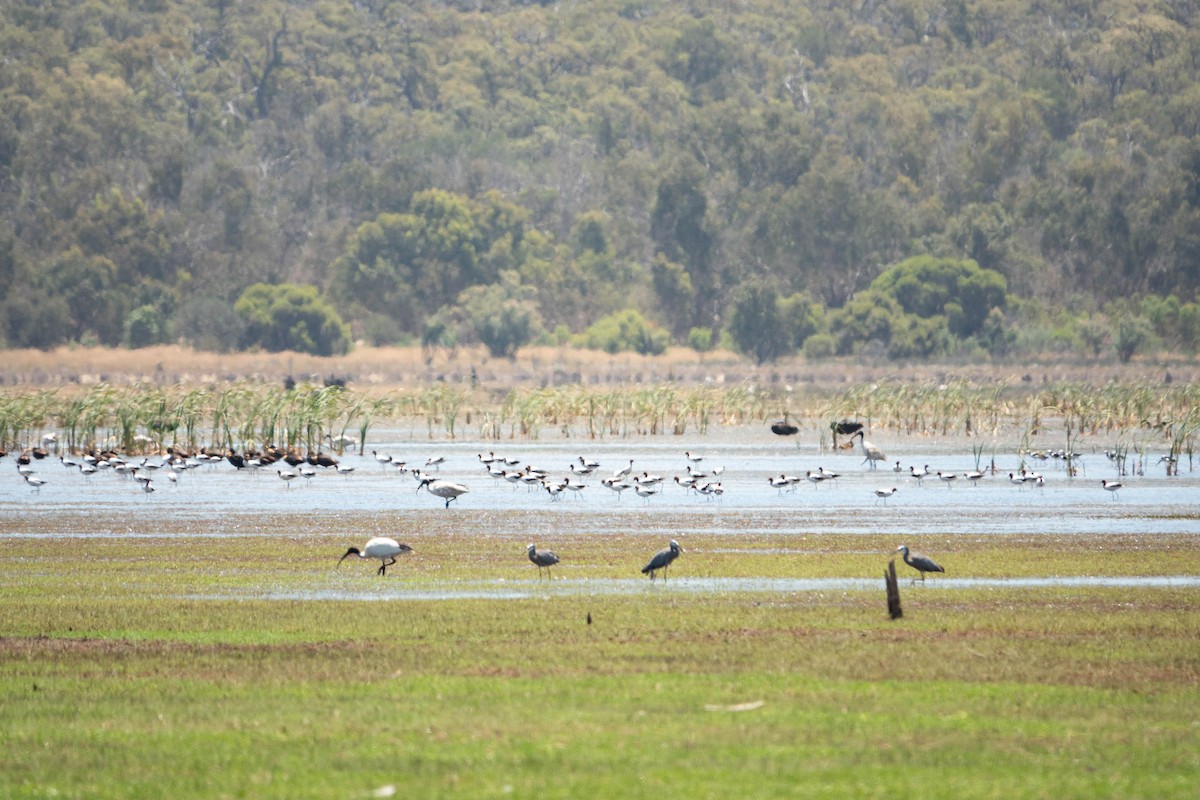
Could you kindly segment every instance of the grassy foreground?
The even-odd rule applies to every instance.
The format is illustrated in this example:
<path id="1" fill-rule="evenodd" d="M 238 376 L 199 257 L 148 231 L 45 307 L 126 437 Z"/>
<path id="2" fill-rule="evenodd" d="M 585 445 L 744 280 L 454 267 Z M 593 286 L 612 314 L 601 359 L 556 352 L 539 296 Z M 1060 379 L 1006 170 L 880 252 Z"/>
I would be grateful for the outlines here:
<path id="1" fill-rule="evenodd" d="M 482 536 L 428 536 L 381 581 L 366 562 L 331 569 L 345 536 L 299 535 L 285 558 L 268 539 L 6 539 L 0 546 L 0 797 L 176 798 L 251 797 L 923 797 L 1191 797 L 1200 781 L 1200 606 L 1195 589 L 1065 588 L 963 590 L 901 585 L 906 617 L 890 623 L 880 592 L 686 593 L 660 583 L 627 593 L 549 591 L 521 559 L 523 542 Z M 1011 565 L 1036 564 L 1027 574 L 1200 574 L 1200 543 L 1190 537 L 1106 538 L 1067 549 L 1035 540 L 993 538 L 965 544 L 953 555 L 960 574 L 1018 574 Z M 712 538 L 688 550 L 678 575 L 851 576 L 881 574 L 890 538 L 823 537 L 819 558 L 776 559 L 781 541 Z M 262 599 L 263 595 L 312 585 L 361 594 L 399 585 L 437 589 L 484 577 L 521 589 L 524 599 Z M 623 549 L 579 538 L 555 585 L 628 578 L 629 569 L 604 554 Z M 452 553 L 515 552 L 492 562 L 453 559 Z M 628 549 L 649 552 L 658 540 L 629 534 Z"/>

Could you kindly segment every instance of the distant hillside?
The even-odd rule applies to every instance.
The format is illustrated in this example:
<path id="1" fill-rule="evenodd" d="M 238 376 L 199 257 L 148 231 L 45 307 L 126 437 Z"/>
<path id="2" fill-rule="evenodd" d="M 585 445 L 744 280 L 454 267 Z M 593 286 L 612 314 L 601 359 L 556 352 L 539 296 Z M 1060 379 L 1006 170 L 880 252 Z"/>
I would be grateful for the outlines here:
<path id="1" fill-rule="evenodd" d="M 900 358 L 1061 350 L 1126 359 L 1151 343 L 1192 352 L 1200 343 L 1200 44 L 1196 2 L 966 0 L 840 3 L 740 2 L 232 2 L 228 0 L 49 0 L 0 4 L 0 339 L 9 346 L 51 347 L 67 341 L 138 346 L 177 340 L 216 350 L 255 346 L 341 353 L 352 342 L 482 343 L 499 356 L 531 343 L 576 340 L 598 347 L 654 352 L 667 345 L 732 346 L 760 360 L 866 352 Z M 903 275 L 931 281 L 930 264 L 959 274 L 933 305 L 906 303 L 903 290 L 873 282 L 908 259 Z M 1001 292 L 964 324 L 966 276 Z"/>

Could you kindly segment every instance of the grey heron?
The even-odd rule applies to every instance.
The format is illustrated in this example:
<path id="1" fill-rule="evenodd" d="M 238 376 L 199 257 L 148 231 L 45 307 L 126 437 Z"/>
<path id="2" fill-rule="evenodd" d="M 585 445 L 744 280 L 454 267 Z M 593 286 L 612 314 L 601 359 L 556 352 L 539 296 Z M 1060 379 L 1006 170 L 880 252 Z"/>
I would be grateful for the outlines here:
<path id="1" fill-rule="evenodd" d="M 896 552 L 902 553 L 903 560 L 906 564 L 920 572 L 921 580 L 924 581 L 926 572 L 936 572 L 945 573 L 944 569 L 929 557 L 917 552 L 911 552 L 907 546 L 902 544 L 897 548 Z"/>
<path id="2" fill-rule="evenodd" d="M 679 555 L 683 551 L 678 542 L 672 539 L 669 543 L 668 547 L 657 552 L 641 570 L 642 574 L 649 574 L 652 581 L 655 577 L 655 573 L 659 570 L 663 570 L 664 581 L 666 578 L 666 571 L 669 566 Z"/>
<path id="3" fill-rule="evenodd" d="M 529 560 L 539 568 L 539 578 L 541 577 L 542 569 L 545 568 L 548 574 L 551 567 L 556 564 L 560 563 L 559 557 L 554 553 L 550 551 L 538 551 L 535 544 L 531 543 L 527 547 L 527 552 Z"/>
<path id="4" fill-rule="evenodd" d="M 386 575 L 386 568 L 396 562 L 396 556 L 409 553 L 413 550 L 409 545 L 400 543 L 393 539 L 385 537 L 376 537 L 369 540 L 361 551 L 358 547 L 350 547 L 338 562 L 338 567 L 348 557 L 354 555 L 364 559 L 377 559 L 381 561 L 381 566 L 376 573 L 381 576 Z"/>

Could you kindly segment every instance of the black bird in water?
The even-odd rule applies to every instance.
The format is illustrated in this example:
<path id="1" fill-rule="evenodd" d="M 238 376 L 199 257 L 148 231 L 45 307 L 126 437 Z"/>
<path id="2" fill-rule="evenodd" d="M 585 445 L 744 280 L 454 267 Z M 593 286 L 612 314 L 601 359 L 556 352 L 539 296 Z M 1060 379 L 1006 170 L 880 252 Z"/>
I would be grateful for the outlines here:
<path id="1" fill-rule="evenodd" d="M 771 431 L 777 435 L 784 436 L 789 436 L 797 434 L 799 430 L 798 427 L 788 422 L 788 416 L 786 413 L 783 419 L 775 421 L 770 427 Z"/>

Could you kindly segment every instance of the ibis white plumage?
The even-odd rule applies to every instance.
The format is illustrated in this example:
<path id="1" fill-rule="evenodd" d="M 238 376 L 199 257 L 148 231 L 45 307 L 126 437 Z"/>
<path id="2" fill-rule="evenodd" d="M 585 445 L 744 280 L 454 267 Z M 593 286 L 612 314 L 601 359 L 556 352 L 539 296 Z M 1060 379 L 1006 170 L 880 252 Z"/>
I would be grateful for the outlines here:
<path id="1" fill-rule="evenodd" d="M 465 485 L 445 480 L 438 480 L 428 476 L 421 476 L 417 491 L 424 487 L 431 494 L 445 500 L 445 507 L 449 508 L 451 502 L 470 491 Z"/>
<path id="2" fill-rule="evenodd" d="M 356 547 L 350 547 L 338 562 L 338 567 L 347 558 L 353 555 L 365 559 L 377 559 L 381 561 L 381 565 L 377 571 L 378 575 L 385 576 L 387 567 L 396 563 L 397 556 L 412 552 L 412 548 L 408 545 L 386 537 L 376 537 L 369 540 L 361 550 Z"/>

